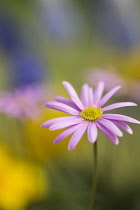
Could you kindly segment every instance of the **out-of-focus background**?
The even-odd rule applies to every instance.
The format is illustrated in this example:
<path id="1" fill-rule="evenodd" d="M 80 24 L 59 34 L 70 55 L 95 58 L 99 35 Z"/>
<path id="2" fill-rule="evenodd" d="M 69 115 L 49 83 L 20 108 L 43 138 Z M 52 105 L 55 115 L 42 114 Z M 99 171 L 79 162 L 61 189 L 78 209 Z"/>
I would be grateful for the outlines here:
<path id="1" fill-rule="evenodd" d="M 54 117 L 63 116 L 60 112 L 46 109 L 43 104 L 49 100 L 53 100 L 56 95 L 68 96 L 61 83 L 64 79 L 71 82 L 79 94 L 81 85 L 86 82 L 94 86 L 101 80 L 105 82 L 106 92 L 116 85 L 122 84 L 122 88 L 110 102 L 125 101 L 132 101 L 139 104 L 140 98 L 140 2 L 135 0 L 38 0 L 11 1 L 1 0 L 0 5 L 0 210 L 84 210 L 90 207 L 92 180 L 92 152 L 93 146 L 87 140 L 86 135 L 81 141 L 74 151 L 67 151 L 68 138 L 55 146 L 52 141 L 61 131 L 50 131 L 46 129 L 41 129 L 40 125 L 45 121 Z M 98 173 L 97 210 L 140 210 L 140 165 L 139 161 L 140 155 L 139 151 L 140 146 L 139 125 L 131 125 L 134 131 L 132 136 L 124 132 L 124 137 L 120 138 L 120 146 L 114 146 L 103 134 L 99 133 L 98 144 Z M 120 108 L 114 112 L 125 114 L 140 120 L 140 107 L 130 108 Z"/>

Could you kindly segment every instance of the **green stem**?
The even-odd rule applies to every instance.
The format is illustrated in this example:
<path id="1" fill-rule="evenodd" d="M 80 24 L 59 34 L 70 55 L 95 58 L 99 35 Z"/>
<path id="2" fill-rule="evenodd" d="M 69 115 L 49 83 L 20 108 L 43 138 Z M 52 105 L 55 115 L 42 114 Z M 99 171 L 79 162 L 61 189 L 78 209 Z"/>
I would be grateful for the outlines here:
<path id="1" fill-rule="evenodd" d="M 16 127 L 15 132 L 15 138 L 16 142 L 14 143 L 16 143 L 16 147 L 17 151 L 19 154 L 20 155 L 24 157 L 26 156 L 26 150 L 27 142 L 27 138 L 25 132 L 24 125 L 25 127 L 24 123 L 17 119 L 15 119 L 15 129 Z"/>
<path id="2" fill-rule="evenodd" d="M 92 199 L 92 203 L 91 210 L 95 210 L 96 200 L 96 196 L 97 182 L 97 140 L 93 145 L 93 161 L 94 165 L 93 172 L 93 184 Z"/>

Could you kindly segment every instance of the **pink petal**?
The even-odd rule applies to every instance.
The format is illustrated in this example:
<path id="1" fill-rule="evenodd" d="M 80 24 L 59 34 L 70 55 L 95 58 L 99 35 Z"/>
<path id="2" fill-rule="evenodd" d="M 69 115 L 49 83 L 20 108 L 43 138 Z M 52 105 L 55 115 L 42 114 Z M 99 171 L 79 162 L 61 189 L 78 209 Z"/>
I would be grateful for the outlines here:
<path id="1" fill-rule="evenodd" d="M 89 88 L 88 84 L 84 84 L 81 89 L 81 100 L 84 106 L 86 107 L 90 105 L 89 102 Z"/>
<path id="2" fill-rule="evenodd" d="M 128 122 L 140 124 L 140 121 L 139 121 L 135 119 L 124 115 L 118 114 L 103 114 L 103 118 L 114 120 L 128 121 Z"/>
<path id="3" fill-rule="evenodd" d="M 79 111 L 80 111 L 82 110 L 78 107 L 77 106 L 74 102 L 69 99 L 66 98 L 61 96 L 56 96 L 55 99 L 56 101 L 67 105 Z"/>
<path id="4" fill-rule="evenodd" d="M 122 131 L 113 123 L 110 121 L 106 119 L 100 119 L 98 122 L 102 125 L 112 133 L 117 136 L 122 137 L 123 135 Z"/>
<path id="5" fill-rule="evenodd" d="M 85 108 L 84 107 L 77 94 L 75 90 L 72 85 L 68 82 L 66 81 L 64 81 L 62 82 L 68 93 L 74 103 L 81 109 Z"/>
<path id="6" fill-rule="evenodd" d="M 115 103 L 105 107 L 101 110 L 106 111 L 118 108 L 122 107 L 131 106 L 136 106 L 138 105 L 132 102 L 121 102 L 119 103 Z"/>
<path id="7" fill-rule="evenodd" d="M 103 93 L 104 87 L 104 83 L 103 82 L 99 82 L 94 92 L 93 99 L 93 104 L 97 106 L 98 105 Z"/>
<path id="8" fill-rule="evenodd" d="M 41 128 L 48 128 L 54 124 L 59 122 L 72 121 L 79 118 L 78 116 L 68 116 L 64 117 L 60 117 L 51 119 L 45 122 L 41 125 Z"/>
<path id="9" fill-rule="evenodd" d="M 88 139 L 90 143 L 94 143 L 97 139 L 98 132 L 97 129 L 96 123 L 92 122 L 94 123 L 89 123 L 88 126 L 87 130 L 88 138 Z"/>
<path id="10" fill-rule="evenodd" d="M 121 86 L 117 86 L 111 90 L 105 95 L 104 96 L 100 101 L 99 104 L 100 107 L 104 105 L 117 91 L 121 88 Z"/>
<path id="11" fill-rule="evenodd" d="M 45 103 L 45 107 L 56 110 L 70 114 L 75 115 L 79 115 L 79 111 L 78 111 L 73 108 L 69 106 L 58 102 L 50 101 Z"/>
<path id="12" fill-rule="evenodd" d="M 118 145 L 119 144 L 119 140 L 118 140 L 117 136 L 116 136 L 108 130 L 102 125 L 98 122 L 96 122 L 98 128 L 108 137 L 113 144 Z"/>
<path id="13" fill-rule="evenodd" d="M 69 127 L 62 132 L 54 139 L 53 143 L 56 144 L 60 142 L 67 137 L 77 130 L 81 125 L 81 123 L 74 125 Z"/>
<path id="14" fill-rule="evenodd" d="M 49 128 L 51 131 L 60 129 L 70 126 L 77 124 L 83 121 L 83 119 L 79 117 L 80 118 L 78 118 L 74 120 L 70 120 L 62 122 L 59 122 L 54 124 Z"/>
<path id="15" fill-rule="evenodd" d="M 70 140 L 69 145 L 68 143 L 68 148 L 69 150 L 73 150 L 76 146 L 84 134 L 88 126 L 88 123 L 86 122 L 82 122 L 81 125 L 75 132 Z"/>
<path id="16" fill-rule="evenodd" d="M 89 90 L 89 104 L 92 105 L 93 105 L 93 88 L 90 87 Z"/>
<path id="17" fill-rule="evenodd" d="M 122 128 L 127 132 L 130 134 L 133 134 L 133 130 L 125 123 L 121 121 L 113 120 L 111 120 L 113 123 Z"/>

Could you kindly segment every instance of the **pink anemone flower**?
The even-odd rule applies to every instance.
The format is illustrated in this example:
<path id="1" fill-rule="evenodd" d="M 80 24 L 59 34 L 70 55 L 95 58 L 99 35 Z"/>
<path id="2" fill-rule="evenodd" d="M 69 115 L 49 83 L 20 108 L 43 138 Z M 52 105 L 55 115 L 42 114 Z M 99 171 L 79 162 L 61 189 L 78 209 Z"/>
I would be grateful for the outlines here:
<path id="1" fill-rule="evenodd" d="M 122 137 L 123 135 L 122 131 L 118 127 L 123 129 L 130 134 L 133 133 L 132 129 L 125 123 L 123 121 L 140 124 L 140 121 L 124 115 L 118 114 L 105 114 L 106 111 L 122 107 L 131 106 L 137 106 L 137 104 L 130 102 L 124 102 L 116 103 L 106 106 L 102 108 L 106 103 L 120 88 L 120 86 L 116 86 L 103 96 L 104 86 L 104 82 L 99 82 L 95 90 L 87 84 L 84 84 L 81 89 L 81 94 L 80 99 L 75 90 L 71 84 L 67 81 L 63 81 L 63 84 L 69 95 L 71 100 L 61 96 L 58 96 L 54 99 L 57 101 L 52 101 L 46 102 L 45 107 L 63 112 L 74 116 L 62 117 L 51 119 L 43 123 L 41 127 L 44 128 L 49 128 L 51 131 L 66 128 L 66 129 L 59 134 L 54 140 L 55 144 L 60 142 L 67 137 L 72 134 L 73 134 L 69 142 L 68 147 L 69 150 L 73 150 L 76 146 L 86 131 L 87 133 L 88 139 L 90 143 L 94 143 L 97 139 L 98 133 L 98 129 L 106 135 L 113 144 L 117 145 L 119 142 L 118 137 Z"/>

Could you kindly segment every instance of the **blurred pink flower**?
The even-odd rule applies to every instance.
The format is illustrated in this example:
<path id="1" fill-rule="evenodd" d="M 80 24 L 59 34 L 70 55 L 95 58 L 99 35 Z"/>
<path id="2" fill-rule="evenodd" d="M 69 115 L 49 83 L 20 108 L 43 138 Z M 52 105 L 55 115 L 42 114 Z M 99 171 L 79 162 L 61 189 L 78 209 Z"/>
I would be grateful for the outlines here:
<path id="1" fill-rule="evenodd" d="M 86 84 L 83 85 L 81 91 L 81 97 L 79 98 L 77 94 L 72 85 L 68 82 L 64 80 L 63 84 L 69 95 L 71 100 L 61 96 L 58 96 L 54 99 L 57 101 L 52 101 L 46 102 L 45 107 L 56 110 L 72 115 L 74 116 L 69 116 L 56 118 L 49 120 L 43 123 L 41 127 L 44 128 L 49 128 L 51 131 L 67 128 L 55 138 L 54 143 L 58 143 L 73 133 L 74 133 L 70 140 L 68 147 L 69 151 L 70 150 L 74 149 L 86 131 L 87 131 L 88 139 L 90 143 L 94 143 L 97 139 L 98 133 L 98 129 L 102 131 L 110 140 L 112 143 L 117 145 L 119 142 L 118 137 L 124 136 L 122 132 L 118 127 L 122 128 L 126 131 L 131 134 L 133 133 L 132 129 L 126 124 L 123 121 L 140 124 L 139 121 L 127 116 L 119 114 L 104 114 L 105 111 L 111 110 L 122 107 L 131 106 L 136 106 L 136 104 L 131 102 L 125 102 L 115 103 L 102 108 L 101 107 L 105 105 L 108 100 L 120 89 L 120 86 L 117 86 L 110 90 L 107 94 L 102 97 L 104 89 L 104 82 L 99 82 L 93 93 L 93 88 Z"/>
<path id="2" fill-rule="evenodd" d="M 140 82 L 134 82 L 132 85 L 131 92 L 130 90 L 131 98 L 132 98 L 137 101 L 140 101 L 140 92 L 139 94 L 140 86 Z"/>
<path id="3" fill-rule="evenodd" d="M 93 84 L 97 85 L 99 81 L 103 81 L 105 84 L 105 90 L 108 91 L 114 87 L 115 86 L 120 84 L 121 85 L 124 87 L 120 94 L 119 92 L 118 95 L 119 96 L 125 96 L 130 97 L 135 100 L 138 101 L 140 101 L 140 95 L 138 91 L 140 88 L 140 82 L 138 81 L 125 80 L 118 72 L 113 69 L 109 70 L 99 69 L 101 68 L 97 68 L 93 69 L 90 69 L 87 77 L 87 81 L 91 84 L 95 83 Z"/>
<path id="4" fill-rule="evenodd" d="M 28 86 L 22 89 L 15 89 L 14 91 L 8 92 L 1 91 L 0 94 L 0 112 L 3 113 L 4 113 L 11 117 L 23 119 L 28 118 L 34 119 L 40 112 L 39 105 L 40 104 L 45 100 L 45 90 L 43 86 Z"/>
<path id="5" fill-rule="evenodd" d="M 87 79 L 90 84 L 96 84 L 94 85 L 98 84 L 99 81 L 103 81 L 105 85 L 105 90 L 108 91 L 114 87 L 114 86 L 121 85 L 124 87 L 124 90 L 120 93 L 123 94 L 126 92 L 126 82 L 121 76 L 118 72 L 113 69 L 114 70 L 106 70 L 98 68 L 93 69 L 89 70 L 89 73 Z"/>

